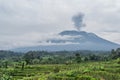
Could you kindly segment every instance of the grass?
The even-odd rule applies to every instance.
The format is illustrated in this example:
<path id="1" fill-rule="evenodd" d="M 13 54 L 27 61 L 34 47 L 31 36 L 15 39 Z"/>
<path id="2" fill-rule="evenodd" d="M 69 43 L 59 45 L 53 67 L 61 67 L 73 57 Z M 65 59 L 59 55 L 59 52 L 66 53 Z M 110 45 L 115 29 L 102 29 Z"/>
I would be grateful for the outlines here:
<path id="1" fill-rule="evenodd" d="M 0 68 L 0 72 L 1 80 L 2 80 L 3 77 L 4 79 L 5 80 L 120 80 L 120 64 L 119 64 L 115 61 L 109 61 L 107 62 L 84 62 L 77 64 L 68 64 L 70 65 L 62 64 L 48 64 L 50 65 L 46 64 L 42 65 L 43 64 L 39 65 L 29 65 L 25 66 L 24 70 L 21 70 L 21 66 L 15 67 L 11 67 L 10 65 L 7 69 L 5 68 Z M 4 78 L 5 76 L 6 78 L 6 79 Z M 8 78 L 10 79 L 7 79 Z"/>

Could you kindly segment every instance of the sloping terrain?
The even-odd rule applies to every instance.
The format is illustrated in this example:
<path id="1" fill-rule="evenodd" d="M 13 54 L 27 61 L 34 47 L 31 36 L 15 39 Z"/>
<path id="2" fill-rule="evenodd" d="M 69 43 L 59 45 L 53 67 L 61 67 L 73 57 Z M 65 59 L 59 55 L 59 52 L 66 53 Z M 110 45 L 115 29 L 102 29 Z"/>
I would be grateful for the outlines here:
<path id="1" fill-rule="evenodd" d="M 64 31 L 58 34 L 58 35 L 62 37 L 60 38 L 50 39 L 46 40 L 46 43 L 51 43 L 51 45 L 43 45 L 28 47 L 26 47 L 14 49 L 14 51 L 26 51 L 35 50 L 39 50 L 54 51 L 59 51 L 63 50 L 61 51 L 65 50 L 69 51 L 82 50 L 107 50 L 105 51 L 113 49 L 120 47 L 120 45 L 109 41 L 102 38 L 101 38 L 95 34 L 93 33 L 88 33 L 84 31 Z"/>

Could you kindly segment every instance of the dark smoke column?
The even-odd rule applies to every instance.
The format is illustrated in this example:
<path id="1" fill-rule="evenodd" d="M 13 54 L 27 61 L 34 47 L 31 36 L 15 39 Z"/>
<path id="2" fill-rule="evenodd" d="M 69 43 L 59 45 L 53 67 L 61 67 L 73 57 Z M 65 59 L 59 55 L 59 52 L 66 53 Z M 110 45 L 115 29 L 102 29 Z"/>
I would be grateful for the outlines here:
<path id="1" fill-rule="evenodd" d="M 74 23 L 75 28 L 79 31 L 81 31 L 81 28 L 85 26 L 85 24 L 83 22 L 84 14 L 83 13 L 79 13 L 79 14 L 73 16 L 72 19 L 72 20 Z"/>

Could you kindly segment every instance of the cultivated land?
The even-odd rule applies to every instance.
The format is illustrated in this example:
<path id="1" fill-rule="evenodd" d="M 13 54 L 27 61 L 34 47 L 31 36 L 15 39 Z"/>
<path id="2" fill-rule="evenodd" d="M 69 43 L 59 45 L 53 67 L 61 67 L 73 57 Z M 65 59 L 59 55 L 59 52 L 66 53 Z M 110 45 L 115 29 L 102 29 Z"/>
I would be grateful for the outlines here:
<path id="1" fill-rule="evenodd" d="M 55 52 L 37 51 L 32 51 L 25 53 L 18 53 L 10 51 L 0 51 L 0 80 L 120 80 L 120 48 L 117 48 L 119 49 L 108 51 L 63 51 Z"/>
<path id="2" fill-rule="evenodd" d="M 18 66 L 8 66 L 7 70 L 6 68 L 0 68 L 0 76 L 1 74 L 2 76 L 1 79 L 2 80 L 120 80 L 120 64 L 117 63 L 117 60 L 111 60 L 113 61 L 99 62 L 86 62 L 82 63 L 84 62 L 77 64 L 53 64 L 45 65 L 47 64 L 39 65 L 29 65 L 25 66 L 24 70 L 21 70 L 21 66 L 17 65 Z M 4 74 L 3 76 L 2 74 Z M 5 79 L 2 79 L 3 78 Z"/>

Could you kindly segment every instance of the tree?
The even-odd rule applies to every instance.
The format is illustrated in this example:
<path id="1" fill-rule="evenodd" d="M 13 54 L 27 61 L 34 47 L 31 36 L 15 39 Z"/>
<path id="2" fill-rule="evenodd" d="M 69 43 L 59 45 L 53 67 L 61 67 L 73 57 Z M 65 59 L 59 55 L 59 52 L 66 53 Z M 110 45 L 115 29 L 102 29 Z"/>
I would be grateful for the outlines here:
<path id="1" fill-rule="evenodd" d="M 24 58 L 24 59 L 26 62 L 26 64 L 31 64 L 32 62 L 34 53 L 31 51 L 27 53 L 26 53 L 23 58 Z"/>
<path id="2" fill-rule="evenodd" d="M 112 59 L 116 59 L 120 57 L 120 48 L 115 49 L 117 50 L 112 49 L 111 51 L 111 55 Z"/>
<path id="3" fill-rule="evenodd" d="M 81 57 L 79 53 L 77 53 L 75 54 L 76 58 L 76 62 L 79 63 L 81 62 Z"/>
<path id="4" fill-rule="evenodd" d="M 117 56 L 120 57 L 120 48 L 117 48 L 116 51 Z"/>
<path id="5" fill-rule="evenodd" d="M 22 64 L 21 70 L 24 70 L 25 64 L 23 61 Z"/>

